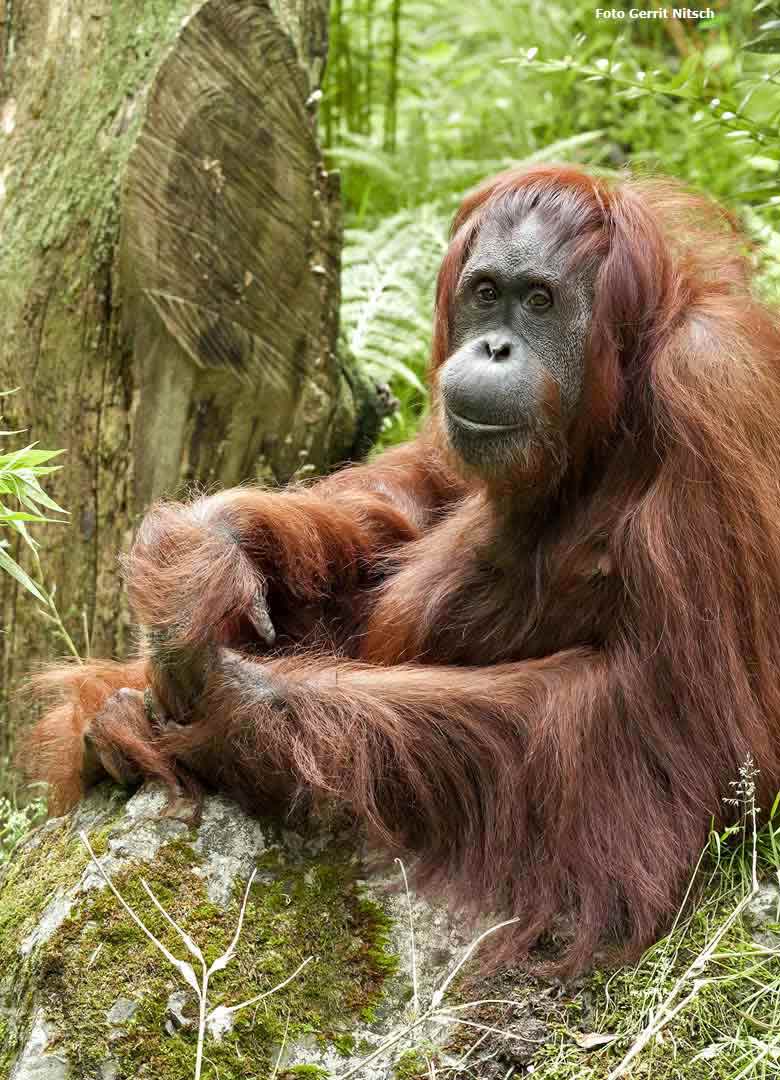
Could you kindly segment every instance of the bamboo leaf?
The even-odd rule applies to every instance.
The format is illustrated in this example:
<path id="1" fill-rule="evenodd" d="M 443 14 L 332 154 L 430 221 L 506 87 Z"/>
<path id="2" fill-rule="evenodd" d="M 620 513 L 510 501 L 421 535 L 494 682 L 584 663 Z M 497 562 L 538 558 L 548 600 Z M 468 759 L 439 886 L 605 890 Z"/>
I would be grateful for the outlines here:
<path id="1" fill-rule="evenodd" d="M 23 480 L 24 488 L 24 492 L 26 499 L 31 501 L 57 513 L 64 514 L 68 513 L 54 501 L 42 488 L 36 477 L 30 476 Z"/>
<path id="2" fill-rule="evenodd" d="M 9 574 L 42 603 L 48 606 L 48 601 L 39 588 L 29 576 L 4 549 L 0 546 L 0 568 L 4 569 Z"/>
<path id="3" fill-rule="evenodd" d="M 47 450 L 38 450 L 34 448 L 37 444 L 33 443 L 16 451 L 0 455 L 0 471 L 12 465 L 22 468 L 32 468 L 64 453 L 63 449 L 51 451 Z"/>
<path id="4" fill-rule="evenodd" d="M 11 511 L 0 503 L 0 524 L 7 523 L 13 521 L 22 521 L 40 523 L 57 523 L 58 519 L 47 518 L 40 515 L 26 513 L 21 511 Z"/>

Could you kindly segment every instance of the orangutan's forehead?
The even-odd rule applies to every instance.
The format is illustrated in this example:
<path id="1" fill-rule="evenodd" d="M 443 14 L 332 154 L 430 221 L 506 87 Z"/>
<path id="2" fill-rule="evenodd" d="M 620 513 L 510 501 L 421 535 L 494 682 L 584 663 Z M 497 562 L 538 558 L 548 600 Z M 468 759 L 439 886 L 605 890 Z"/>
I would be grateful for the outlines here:
<path id="1" fill-rule="evenodd" d="M 489 217 L 480 230 L 464 267 L 464 277 L 470 277 L 481 272 L 492 272 L 512 276 L 537 272 L 545 277 L 561 277 L 569 265 L 571 246 L 562 242 L 561 231 L 548 216 L 533 211 L 521 220 L 512 220 L 507 214 L 498 214 L 494 217 Z"/>

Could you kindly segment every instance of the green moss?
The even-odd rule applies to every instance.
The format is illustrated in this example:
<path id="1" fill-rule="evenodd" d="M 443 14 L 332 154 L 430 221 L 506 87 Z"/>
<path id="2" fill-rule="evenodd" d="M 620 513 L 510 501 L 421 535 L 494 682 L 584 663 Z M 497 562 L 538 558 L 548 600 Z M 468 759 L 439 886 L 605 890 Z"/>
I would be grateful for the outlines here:
<path id="1" fill-rule="evenodd" d="M 259 861 L 262 881 L 252 887 L 239 947 L 229 967 L 213 977 L 208 1007 L 237 1004 L 284 980 L 308 955 L 316 958 L 288 988 L 235 1015 L 235 1027 L 219 1042 L 208 1040 L 207 1058 L 219 1080 L 256 1080 L 272 1072 L 274 1048 L 308 1034 L 349 1054 L 353 1043 L 347 1027 L 376 1001 L 386 973 L 395 970 L 396 960 L 387 953 L 387 920 L 381 909 L 361 896 L 357 865 L 351 855 L 336 845 L 314 859 L 287 860 L 274 849 Z M 173 991 L 186 990 L 194 1020 L 195 996 L 131 920 L 109 889 L 94 889 L 80 897 L 70 916 L 35 956 L 35 986 L 48 1017 L 62 1033 L 58 1050 L 66 1055 L 76 1076 L 91 1076 L 108 1055 L 118 1063 L 120 1080 L 148 1074 L 158 1080 L 177 1080 L 193 1073 L 196 1045 L 194 1024 L 172 1035 L 166 1032 L 167 1002 Z M 151 864 L 128 866 L 113 878 L 124 899 L 174 955 L 184 956 L 181 941 L 150 900 L 141 883 L 145 879 L 162 905 L 202 948 L 208 964 L 226 950 L 234 933 L 244 889 L 237 883 L 227 912 L 209 902 L 198 859 L 187 838 L 165 843 Z M 18 962 L 18 941 L 34 927 L 54 890 L 76 883 L 88 859 L 77 838 L 62 827 L 50 833 L 15 864 L 0 905 L 0 964 Z M 120 996 L 138 1001 L 136 1012 L 116 1035 L 105 1017 Z M 106 850 L 112 827 L 95 832 L 95 847 Z M 313 1066 L 292 1075 L 322 1075 Z"/>
<path id="2" fill-rule="evenodd" d="M 309 1080 L 320 1080 L 329 1076 L 328 1071 L 319 1066 L 311 1064 L 301 1064 L 285 1070 L 281 1075 L 283 1079 L 295 1077 L 306 1078 Z"/>
<path id="3" fill-rule="evenodd" d="M 77 882 L 89 857 L 77 837 L 65 834 L 63 829 L 40 834 L 36 847 L 29 847 L 18 853 L 5 875 L 0 893 L 0 972 L 11 972 L 19 967 L 18 946 L 40 921 L 40 916 L 55 892 L 69 888 Z"/>
<path id="4" fill-rule="evenodd" d="M 331 1039 L 331 1042 L 342 1056 L 347 1057 L 355 1052 L 356 1041 L 353 1035 L 346 1033 L 334 1033 Z"/>
<path id="5" fill-rule="evenodd" d="M 387 976 L 397 974 L 399 963 L 398 957 L 391 951 L 391 939 L 392 921 L 378 904 L 368 898 L 364 898 L 359 901 L 359 911 L 366 925 L 371 928 L 371 936 L 374 943 L 373 947 L 369 949 L 369 957 L 375 968 Z"/>
<path id="6" fill-rule="evenodd" d="M 102 266 L 112 259 L 117 229 L 117 202 L 120 167 L 131 146 L 141 110 L 130 116 L 130 104 L 146 82 L 191 5 L 185 0 L 133 0 L 110 6 L 110 15 L 98 31 L 83 31 L 82 43 L 92 54 L 81 78 L 74 78 L 70 65 L 56 64 L 53 57 L 42 57 L 35 77 L 26 79 L 27 94 L 19 100 L 20 125 L 26 112 L 35 120 L 36 139 L 15 139 L 10 156 L 3 224 L 5 268 L 9 270 L 27 254 L 58 247 L 71 238 L 74 224 L 83 228 L 83 248 L 91 254 L 92 266 Z M 72 274 L 63 278 L 63 286 L 75 297 L 82 255 L 71 252 L 63 264 Z"/>
<path id="7" fill-rule="evenodd" d="M 10 865 L 4 869 L 0 894 L 0 1006 L 12 1002 L 25 1012 L 36 973 L 30 960 L 20 954 L 19 947 L 40 921 L 40 916 L 55 895 L 64 893 L 78 881 L 89 857 L 77 837 L 62 829 L 49 829 L 38 833 L 35 839 L 17 851 Z M 0 1080 L 6 1080 L 23 1039 L 24 1032 L 13 1038 L 6 1023 L 0 1031 Z"/>
<path id="8" fill-rule="evenodd" d="M 395 1066 L 394 1073 L 396 1080 L 418 1080 L 429 1075 L 428 1060 L 422 1048 L 413 1048 L 401 1054 Z"/>
<path id="9" fill-rule="evenodd" d="M 9 1075 L 12 1062 L 11 1051 L 12 1046 L 8 1024 L 5 1020 L 0 1019 L 0 1078 Z"/>

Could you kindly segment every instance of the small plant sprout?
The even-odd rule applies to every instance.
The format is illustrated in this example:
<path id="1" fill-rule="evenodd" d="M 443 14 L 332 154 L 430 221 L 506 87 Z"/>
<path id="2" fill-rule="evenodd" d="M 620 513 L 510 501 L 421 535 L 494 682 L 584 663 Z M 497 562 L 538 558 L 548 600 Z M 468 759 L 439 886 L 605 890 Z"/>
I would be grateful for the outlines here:
<path id="1" fill-rule="evenodd" d="M 226 951 L 208 966 L 201 950 L 184 929 L 180 927 L 160 903 L 145 880 L 141 880 L 142 886 L 156 908 L 179 936 L 188 952 L 197 960 L 201 970 L 199 977 L 190 963 L 177 957 L 153 934 L 125 900 L 110 879 L 96 856 L 85 832 L 81 831 L 79 835 L 101 877 L 133 921 L 195 993 L 199 1004 L 199 1015 L 194 1080 L 201 1080 L 205 1037 L 207 1029 L 217 1040 L 229 1028 L 231 1015 L 272 995 L 286 986 L 315 958 L 310 955 L 284 980 L 268 990 L 234 1006 L 220 1006 L 208 1011 L 208 995 L 211 976 L 226 968 L 236 953 L 244 920 L 249 893 L 258 871 L 254 870 L 247 883 L 234 935 Z"/>
<path id="2" fill-rule="evenodd" d="M 750 834 L 753 839 L 751 868 L 752 872 L 752 894 L 758 890 L 757 866 L 757 846 L 756 842 L 757 828 L 756 781 L 758 774 L 752 755 L 748 754 L 739 771 L 739 779 L 731 782 L 730 786 L 734 789 L 734 795 L 723 800 L 726 804 L 742 809 L 743 821 L 743 827 L 746 833 L 749 819 L 751 830 Z"/>
<path id="3" fill-rule="evenodd" d="M 13 796 L 1 795 L 0 800 L 0 868 L 9 860 L 17 844 L 37 822 L 44 818 L 46 807 L 45 800 L 37 796 L 21 807 Z M 40 788 L 40 784 L 30 785 L 31 789 Z M 0 771 L 5 763 L 4 759 L 0 759 Z"/>

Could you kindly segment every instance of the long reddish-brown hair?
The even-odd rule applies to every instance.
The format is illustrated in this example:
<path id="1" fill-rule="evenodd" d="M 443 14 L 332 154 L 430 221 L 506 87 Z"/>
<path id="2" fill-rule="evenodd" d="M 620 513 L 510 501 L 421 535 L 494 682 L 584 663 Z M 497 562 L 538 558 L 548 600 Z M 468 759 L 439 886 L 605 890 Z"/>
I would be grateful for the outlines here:
<path id="1" fill-rule="evenodd" d="M 203 643 L 213 632 L 215 603 L 197 605 L 198 595 L 216 598 L 226 620 L 245 611 L 257 576 L 277 574 L 274 615 L 282 629 L 303 604 L 321 605 L 323 633 L 304 638 L 319 655 L 313 660 L 291 630 L 262 672 L 281 681 L 287 716 L 256 691 L 249 660 L 211 680 L 194 722 L 172 734 L 156 735 L 115 709 L 95 724 L 96 711 L 117 685 L 158 684 L 160 671 L 89 669 L 50 675 L 71 703 L 34 737 L 35 753 L 65 762 L 76 735 L 88 725 L 107 752 L 122 751 L 147 776 L 193 771 L 257 808 L 290 787 L 344 801 L 384 844 L 418 855 L 420 874 L 472 908 L 511 911 L 521 922 L 503 941 L 502 959 L 518 959 L 568 911 L 574 920 L 561 966 L 580 968 L 602 940 L 619 935 L 631 952 L 653 940 L 680 900 L 712 819 L 727 816 L 723 801 L 749 754 L 758 769 L 758 799 L 768 802 L 780 784 L 780 339 L 776 317 L 753 296 L 743 241 L 727 214 L 669 182 L 606 181 L 563 166 L 505 172 L 468 197 L 459 211 L 438 281 L 432 362 L 434 405 L 431 423 L 414 443 L 313 486 L 280 495 L 247 488 L 192 506 L 153 509 L 130 559 L 131 596 L 138 620 Z M 521 514 L 527 478 L 517 472 L 499 493 L 453 463 L 439 426 L 435 375 L 448 358 L 453 299 L 470 246 L 485 220 L 515 222 L 535 209 L 574 262 L 593 261 L 595 285 L 583 408 L 568 432 L 566 466 L 542 494 L 531 524 Z M 73 764 L 50 775 L 73 795 Z M 234 558 L 213 522 L 227 525 L 240 550 Z M 366 587 L 385 572 L 379 592 Z"/>

